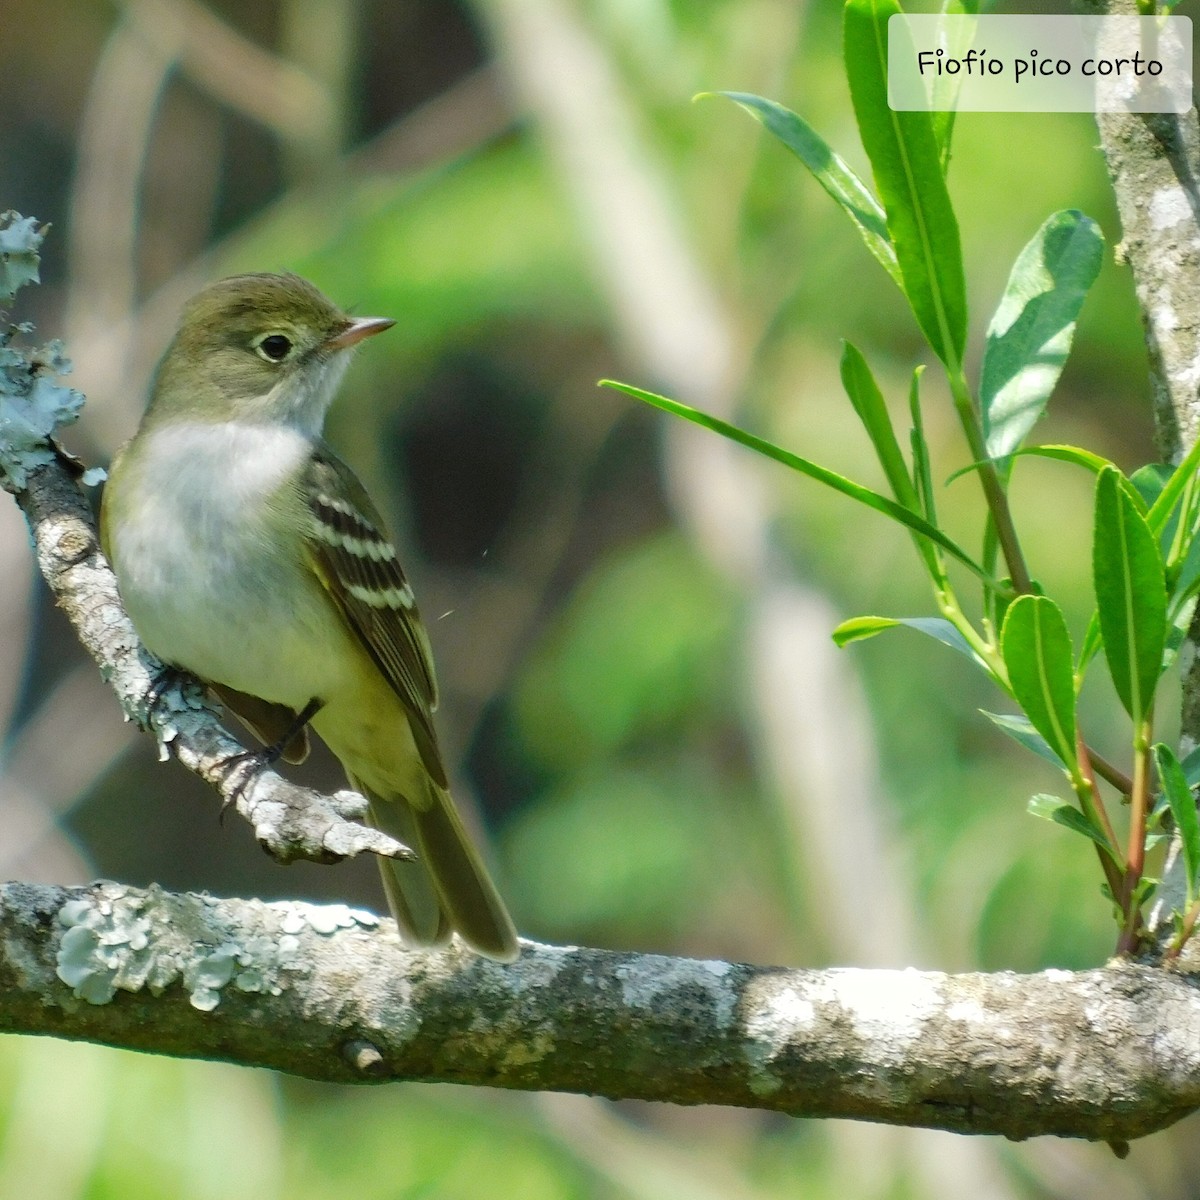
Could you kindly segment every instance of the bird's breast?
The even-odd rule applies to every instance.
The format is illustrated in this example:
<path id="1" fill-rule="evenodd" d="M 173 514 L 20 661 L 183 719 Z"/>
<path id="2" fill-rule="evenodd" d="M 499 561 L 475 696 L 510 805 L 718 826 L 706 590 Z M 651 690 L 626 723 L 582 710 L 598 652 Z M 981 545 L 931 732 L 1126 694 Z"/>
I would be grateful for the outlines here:
<path id="1" fill-rule="evenodd" d="M 308 440 L 294 429 L 230 424 L 179 423 L 144 434 L 152 440 L 134 461 L 122 465 L 122 485 L 138 502 L 123 505 L 122 519 L 110 533 L 110 543 L 123 601 L 142 639 L 153 653 L 206 679 L 300 709 L 314 696 L 327 697 L 339 687 L 347 656 L 347 631 L 306 560 L 303 543 L 304 502 L 294 484 L 312 448 Z"/>

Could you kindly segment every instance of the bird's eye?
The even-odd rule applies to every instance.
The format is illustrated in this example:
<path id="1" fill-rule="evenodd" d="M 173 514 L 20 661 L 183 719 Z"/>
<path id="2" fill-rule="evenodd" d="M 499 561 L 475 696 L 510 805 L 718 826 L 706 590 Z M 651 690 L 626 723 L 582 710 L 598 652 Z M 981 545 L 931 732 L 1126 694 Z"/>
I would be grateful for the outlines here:
<path id="1" fill-rule="evenodd" d="M 276 363 L 282 362 L 292 352 L 293 344 L 289 337 L 281 333 L 272 333 L 263 337 L 255 344 L 255 348 L 259 355 L 269 362 Z"/>

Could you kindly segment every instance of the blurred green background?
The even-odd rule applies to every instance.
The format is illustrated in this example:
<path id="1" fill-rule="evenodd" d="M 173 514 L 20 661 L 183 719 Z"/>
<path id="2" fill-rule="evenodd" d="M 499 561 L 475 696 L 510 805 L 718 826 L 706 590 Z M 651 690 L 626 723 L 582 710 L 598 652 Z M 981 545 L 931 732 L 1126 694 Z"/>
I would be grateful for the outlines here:
<path id="1" fill-rule="evenodd" d="M 295 269 L 348 307 L 399 322 L 358 357 L 328 430 L 387 513 L 431 630 L 445 699 L 438 719 L 462 802 L 489 839 L 498 879 L 523 933 L 534 938 L 775 963 L 1033 970 L 1101 963 L 1115 941 L 1089 846 L 1024 813 L 1028 795 L 1063 783 L 977 713 L 1003 704 L 958 657 L 906 631 L 836 652 L 828 631 L 854 614 L 923 615 L 931 609 L 908 539 L 876 515 L 595 385 L 614 376 L 725 415 L 863 482 L 880 483 L 836 377 L 841 336 L 862 346 L 900 413 L 921 342 L 894 289 L 844 218 L 784 151 L 727 101 L 691 97 L 718 88 L 762 92 L 800 111 L 863 172 L 840 63 L 840 6 L 830 0 L 207 0 L 3 0 L 0 59 L 0 205 L 53 222 L 40 288 L 24 292 L 20 314 L 67 341 L 89 409 L 68 442 L 90 462 L 104 462 L 135 426 L 148 376 L 185 298 L 206 280 L 239 270 Z M 1124 1164 L 1103 1148 L 1044 1140 L 1027 1145 L 776 1116 L 409 1085 L 360 1091 L 37 1039 L 0 1043 L 0 1199 L 439 1197 L 1181 1197 L 1195 1195 L 1195 1120 L 1137 1146 Z M 227 894 L 381 902 L 374 864 L 277 867 L 238 821 L 216 824 L 217 800 L 128 726 L 33 573 L 25 530 L 13 505 L 0 505 L 0 852 L 6 877 L 78 883 L 98 876 Z M 969 114 L 959 117 L 950 182 L 960 215 L 972 307 L 972 362 L 1015 255 L 1051 210 L 1077 206 L 1121 236 L 1090 117 Z M 1081 319 L 1073 357 L 1040 435 L 1093 447 L 1129 470 L 1154 457 L 1144 350 L 1129 274 L 1109 256 Z M 1064 464 L 1030 461 L 1018 470 L 1015 506 L 1035 572 L 1064 604 L 1077 637 L 1089 612 L 1088 477 Z M 925 411 L 941 479 L 967 461 L 947 403 L 931 384 Z M 955 534 L 975 539 L 982 510 L 967 478 L 940 501 Z M 1111 696 L 1096 695 L 1090 739 L 1117 747 Z M 337 787 L 337 766 L 318 755 L 305 779 Z"/>

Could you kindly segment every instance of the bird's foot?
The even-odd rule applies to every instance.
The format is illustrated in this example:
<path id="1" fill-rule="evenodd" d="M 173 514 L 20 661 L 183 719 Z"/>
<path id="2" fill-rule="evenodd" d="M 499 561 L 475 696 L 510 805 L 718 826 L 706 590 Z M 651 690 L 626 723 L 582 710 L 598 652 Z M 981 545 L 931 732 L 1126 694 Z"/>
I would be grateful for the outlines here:
<path id="1" fill-rule="evenodd" d="M 224 799 L 218 822 L 223 824 L 226 810 L 240 800 L 249 784 L 263 771 L 275 765 L 283 756 L 286 749 L 293 739 L 322 707 L 323 702 L 314 698 L 296 717 L 294 721 L 277 741 L 259 750 L 238 752 L 225 759 L 220 765 L 227 781 L 235 772 L 240 777 Z"/>
<path id="2" fill-rule="evenodd" d="M 282 755 L 282 746 L 277 744 L 255 751 L 242 751 L 228 756 L 218 765 L 226 781 L 236 775 L 236 781 L 224 797 L 219 816 L 219 823 L 223 825 L 226 811 L 240 801 L 247 788 L 260 773 L 274 765 Z"/>
<path id="3" fill-rule="evenodd" d="M 184 687 L 192 678 L 187 672 L 168 664 L 163 664 L 146 694 L 146 727 L 150 726 L 154 718 L 163 715 L 160 711 L 167 694 L 171 689 Z"/>

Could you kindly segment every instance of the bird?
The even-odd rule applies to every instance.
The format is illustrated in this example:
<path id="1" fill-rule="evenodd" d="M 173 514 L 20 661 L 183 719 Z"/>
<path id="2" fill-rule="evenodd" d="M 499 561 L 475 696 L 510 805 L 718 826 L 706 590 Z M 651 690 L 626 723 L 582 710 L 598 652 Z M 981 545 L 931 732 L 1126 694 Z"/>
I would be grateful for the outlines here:
<path id="1" fill-rule="evenodd" d="M 416 851 L 415 863 L 379 858 L 387 901 L 405 942 L 416 947 L 444 946 L 455 932 L 480 955 L 508 963 L 519 954 L 514 924 L 455 806 L 432 718 L 439 699 L 430 643 L 385 524 L 356 475 L 323 441 L 323 422 L 356 346 L 396 324 L 392 319 L 350 316 L 307 280 L 293 273 L 255 273 L 222 278 L 192 297 L 154 375 L 150 399 L 136 432 L 112 460 L 101 506 L 101 545 L 114 570 L 123 604 L 143 644 L 169 668 L 196 676 L 265 744 L 260 760 L 304 761 L 310 728 L 338 758 L 352 787 L 367 798 L 369 822 Z"/>

